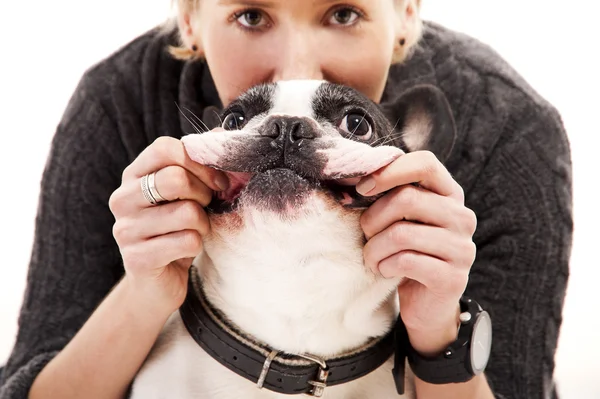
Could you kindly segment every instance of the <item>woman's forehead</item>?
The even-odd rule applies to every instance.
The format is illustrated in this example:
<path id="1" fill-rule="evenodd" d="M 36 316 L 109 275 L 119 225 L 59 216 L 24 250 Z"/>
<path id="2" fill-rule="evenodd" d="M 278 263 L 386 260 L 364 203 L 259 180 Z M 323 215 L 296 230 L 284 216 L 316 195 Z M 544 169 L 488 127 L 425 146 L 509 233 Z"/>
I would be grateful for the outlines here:
<path id="1" fill-rule="evenodd" d="M 306 8 L 316 7 L 320 7 L 337 4 L 342 5 L 353 5 L 355 4 L 363 6 L 376 6 L 379 4 L 389 2 L 393 3 L 401 0 L 353 0 L 349 2 L 340 0 L 208 0 L 218 4 L 227 6 L 230 5 L 252 6 L 270 8 L 288 6 L 302 6 Z"/>

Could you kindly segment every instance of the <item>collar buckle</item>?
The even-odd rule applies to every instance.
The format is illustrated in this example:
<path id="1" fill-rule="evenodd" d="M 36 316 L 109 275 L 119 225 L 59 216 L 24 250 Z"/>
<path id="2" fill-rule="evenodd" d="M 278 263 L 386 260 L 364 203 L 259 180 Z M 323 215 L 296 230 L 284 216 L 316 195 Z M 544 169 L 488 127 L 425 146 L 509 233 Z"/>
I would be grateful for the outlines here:
<path id="1" fill-rule="evenodd" d="M 327 379 L 330 373 L 329 368 L 324 360 L 312 355 L 304 354 L 297 354 L 297 356 L 301 357 L 314 362 L 319 365 L 319 369 L 316 380 L 309 381 L 309 384 L 313 386 L 313 389 L 307 394 L 315 397 L 322 397 L 327 386 Z"/>

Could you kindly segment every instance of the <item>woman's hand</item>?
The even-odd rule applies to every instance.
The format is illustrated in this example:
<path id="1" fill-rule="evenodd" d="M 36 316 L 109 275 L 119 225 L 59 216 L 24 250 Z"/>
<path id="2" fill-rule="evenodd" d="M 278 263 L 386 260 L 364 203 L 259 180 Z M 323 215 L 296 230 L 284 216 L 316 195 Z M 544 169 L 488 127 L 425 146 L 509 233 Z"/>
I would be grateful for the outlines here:
<path id="1" fill-rule="evenodd" d="M 132 289 L 147 299 L 161 304 L 166 311 L 174 311 L 183 301 L 187 291 L 188 271 L 192 261 L 202 250 L 202 237 L 209 232 L 210 224 L 204 209 L 210 202 L 214 191 L 225 189 L 228 181 L 223 173 L 196 163 L 189 158 L 181 141 L 170 137 L 161 137 L 145 149 L 123 172 L 121 185 L 111 196 L 109 206 L 116 220 L 113 232 L 123 258 L 128 283 Z M 168 201 L 154 206 L 144 197 L 141 187 L 141 177 L 156 171 L 155 185 L 160 195 Z"/>
<path id="2" fill-rule="evenodd" d="M 416 350 L 424 355 L 435 355 L 456 339 L 459 309 L 459 300 L 467 285 L 470 269 L 477 253 L 472 238 L 477 225 L 474 212 L 464 206 L 464 192 L 443 165 L 431 152 L 417 151 L 402 156 L 387 166 L 362 180 L 356 188 L 363 195 L 373 195 L 392 189 L 363 213 L 361 224 L 368 241 L 364 249 L 365 264 L 375 272 L 388 278 L 399 276 L 406 277 L 398 287 L 402 320 L 406 326 L 411 344 Z"/>

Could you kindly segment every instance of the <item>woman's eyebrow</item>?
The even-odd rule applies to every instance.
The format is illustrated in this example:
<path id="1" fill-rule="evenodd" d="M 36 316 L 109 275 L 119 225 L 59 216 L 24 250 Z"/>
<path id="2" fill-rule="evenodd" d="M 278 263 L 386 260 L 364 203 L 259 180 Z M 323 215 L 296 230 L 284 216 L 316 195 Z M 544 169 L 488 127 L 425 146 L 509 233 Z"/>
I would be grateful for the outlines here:
<path id="1" fill-rule="evenodd" d="M 330 3 L 338 2 L 341 0 L 312 0 L 312 4 L 315 6 L 320 5 L 326 5 Z"/>
<path id="2" fill-rule="evenodd" d="M 280 4 L 280 2 L 271 0 L 219 0 L 217 4 L 226 6 L 233 5 L 238 5 L 252 7 L 256 7 L 273 8 Z M 311 2 L 313 6 L 324 6 L 333 3 L 341 1 L 339 0 L 312 0 Z"/>
<path id="3" fill-rule="evenodd" d="M 276 6 L 278 2 L 277 1 L 261 0 L 219 0 L 218 3 L 220 5 L 236 5 L 262 7 L 271 8 Z"/>

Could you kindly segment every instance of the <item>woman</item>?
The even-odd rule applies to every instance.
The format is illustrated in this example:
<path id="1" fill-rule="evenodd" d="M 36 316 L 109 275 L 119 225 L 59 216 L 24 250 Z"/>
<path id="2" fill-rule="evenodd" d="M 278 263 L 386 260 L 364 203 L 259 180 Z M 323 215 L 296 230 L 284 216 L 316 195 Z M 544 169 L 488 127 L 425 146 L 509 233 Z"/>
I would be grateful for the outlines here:
<path id="1" fill-rule="evenodd" d="M 418 398 L 544 398 L 557 396 L 551 377 L 568 271 L 572 229 L 571 206 L 571 164 L 568 142 L 558 113 L 491 50 L 472 39 L 431 23 L 420 23 L 418 0 L 284 1 L 180 0 L 176 29 L 149 31 L 85 73 L 58 127 L 43 179 L 36 234 L 16 345 L 2 376 L 0 398 L 66 398 L 123 397 L 169 314 L 178 308 L 184 298 L 190 261 L 201 249 L 201 238 L 210 227 L 203 209 L 215 192 L 228 187 L 222 174 L 189 161 L 178 138 L 193 128 L 176 107 L 200 116 L 207 105 L 223 106 L 255 83 L 292 79 L 324 79 L 353 86 L 377 102 L 385 102 L 417 83 L 432 83 L 444 91 L 454 112 L 459 136 L 453 154 L 444 166 L 427 152 L 409 154 L 360 182 L 356 189 L 368 195 L 391 190 L 365 212 L 361 222 L 368 241 L 364 251 L 366 265 L 385 276 L 406 275 L 410 281 L 398 287 L 401 311 L 411 347 L 422 357 L 436 357 L 456 339 L 460 298 L 464 293 L 478 302 L 493 317 L 493 350 L 485 372 L 462 383 L 434 384 L 417 379 Z M 155 185 L 167 202 L 154 207 L 143 197 L 139 179 L 157 170 Z"/>

